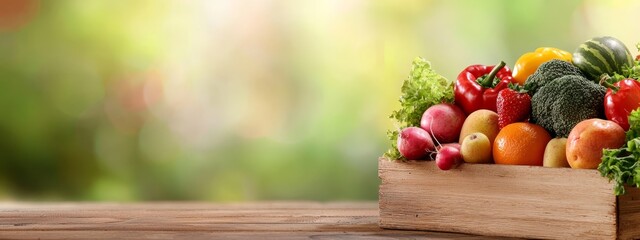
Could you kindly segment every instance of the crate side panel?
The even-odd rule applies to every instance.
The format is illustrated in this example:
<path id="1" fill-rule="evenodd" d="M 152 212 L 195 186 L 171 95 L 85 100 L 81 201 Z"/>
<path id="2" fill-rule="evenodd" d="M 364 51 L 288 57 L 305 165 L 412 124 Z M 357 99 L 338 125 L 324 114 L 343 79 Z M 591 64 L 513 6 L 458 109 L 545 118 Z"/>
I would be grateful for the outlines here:
<path id="1" fill-rule="evenodd" d="M 627 193 L 618 197 L 619 230 L 619 239 L 640 239 L 640 189 L 633 187 L 627 187 L 626 190 Z"/>

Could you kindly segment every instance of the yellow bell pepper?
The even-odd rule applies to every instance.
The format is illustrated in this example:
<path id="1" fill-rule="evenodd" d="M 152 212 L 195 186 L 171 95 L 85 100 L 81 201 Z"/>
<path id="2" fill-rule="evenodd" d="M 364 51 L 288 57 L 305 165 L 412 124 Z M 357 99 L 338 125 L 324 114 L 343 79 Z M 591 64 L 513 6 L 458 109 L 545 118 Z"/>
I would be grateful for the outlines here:
<path id="1" fill-rule="evenodd" d="M 513 73 L 513 78 L 516 83 L 523 85 L 529 76 L 534 73 L 541 64 L 550 60 L 554 59 L 558 59 L 570 62 L 572 61 L 572 57 L 571 53 L 555 48 L 546 47 L 536 48 L 535 52 L 529 52 L 522 55 L 516 62 L 514 66 Z"/>

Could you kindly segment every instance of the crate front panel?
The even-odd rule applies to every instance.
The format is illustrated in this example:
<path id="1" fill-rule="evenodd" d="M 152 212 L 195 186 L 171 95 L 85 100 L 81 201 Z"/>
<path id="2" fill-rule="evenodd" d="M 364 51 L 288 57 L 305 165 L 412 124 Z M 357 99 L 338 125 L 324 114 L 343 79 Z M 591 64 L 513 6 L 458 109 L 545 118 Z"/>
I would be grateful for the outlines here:
<path id="1" fill-rule="evenodd" d="M 439 170 L 433 161 L 425 162 L 396 162 L 381 158 L 379 162 L 379 175 L 381 182 L 379 195 L 380 215 L 380 224 L 382 228 L 459 232 L 484 235 L 538 238 L 572 238 L 611 239 L 616 237 L 616 198 L 612 193 L 612 185 L 594 170 L 586 170 L 478 164 L 463 164 L 456 169 L 445 171 Z"/>

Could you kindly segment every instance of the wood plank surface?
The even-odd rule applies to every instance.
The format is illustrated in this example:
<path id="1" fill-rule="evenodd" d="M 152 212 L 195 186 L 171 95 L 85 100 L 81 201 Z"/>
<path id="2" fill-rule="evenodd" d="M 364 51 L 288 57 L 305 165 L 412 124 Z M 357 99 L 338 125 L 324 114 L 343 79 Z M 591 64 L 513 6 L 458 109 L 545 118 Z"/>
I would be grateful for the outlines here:
<path id="1" fill-rule="evenodd" d="M 523 166 L 512 166 L 480 164 L 463 164 L 456 169 L 445 171 L 439 170 L 433 161 L 425 162 L 394 162 L 381 158 L 379 162 L 379 175 L 381 179 L 379 202 L 380 206 L 381 227 L 393 229 L 410 229 L 461 232 L 484 235 L 509 236 L 531 238 L 577 239 L 615 239 L 617 231 L 616 198 L 612 191 L 612 185 L 595 170 L 564 169 Z"/>
<path id="2" fill-rule="evenodd" d="M 306 202 L 268 202 L 264 203 L 231 203 L 227 204 L 205 203 L 128 203 L 124 204 L 110 203 L 0 203 L 0 239 L 496 239 L 492 238 L 453 233 L 388 230 L 381 229 L 378 225 L 378 204 L 374 202 L 336 202 L 328 203 Z"/>

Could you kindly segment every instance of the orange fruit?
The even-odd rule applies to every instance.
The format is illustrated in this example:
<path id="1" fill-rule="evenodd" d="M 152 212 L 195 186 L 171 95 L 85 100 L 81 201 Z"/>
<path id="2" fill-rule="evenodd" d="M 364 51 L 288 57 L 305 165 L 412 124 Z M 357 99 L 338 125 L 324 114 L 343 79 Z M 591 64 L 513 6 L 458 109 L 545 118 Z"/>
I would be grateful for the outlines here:
<path id="1" fill-rule="evenodd" d="M 530 123 L 519 122 L 510 124 L 501 129 L 494 141 L 493 148 L 493 156 L 495 164 L 523 165 L 542 166 L 544 153 L 547 144 L 551 139 L 550 134 L 542 127 L 538 125 Z"/>

